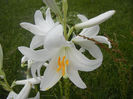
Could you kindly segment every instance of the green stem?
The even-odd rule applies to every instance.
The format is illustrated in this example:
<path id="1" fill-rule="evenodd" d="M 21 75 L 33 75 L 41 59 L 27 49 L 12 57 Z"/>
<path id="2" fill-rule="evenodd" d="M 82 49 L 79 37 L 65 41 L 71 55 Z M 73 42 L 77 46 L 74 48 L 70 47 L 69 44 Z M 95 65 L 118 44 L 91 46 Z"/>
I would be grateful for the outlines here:
<path id="1" fill-rule="evenodd" d="M 61 99 L 63 98 L 63 91 L 61 79 L 59 82 L 60 94 Z"/>
<path id="2" fill-rule="evenodd" d="M 69 96 L 70 92 L 69 94 L 70 89 L 69 91 L 70 84 L 69 83 L 69 79 L 64 79 L 65 87 L 65 99 L 69 99 Z"/>
<path id="3" fill-rule="evenodd" d="M 67 40 L 67 13 L 68 7 L 67 0 L 63 0 L 63 14 L 64 18 L 63 22 L 64 34 L 64 35 Z"/>

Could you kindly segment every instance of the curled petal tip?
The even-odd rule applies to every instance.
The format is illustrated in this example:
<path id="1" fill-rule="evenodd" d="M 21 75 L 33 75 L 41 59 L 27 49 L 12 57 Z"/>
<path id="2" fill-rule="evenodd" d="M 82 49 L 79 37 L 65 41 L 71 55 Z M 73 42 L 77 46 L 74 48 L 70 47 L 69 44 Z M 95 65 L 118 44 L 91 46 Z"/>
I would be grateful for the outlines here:
<path id="1" fill-rule="evenodd" d="M 21 22 L 20 25 L 22 28 L 25 24 L 25 22 Z"/>

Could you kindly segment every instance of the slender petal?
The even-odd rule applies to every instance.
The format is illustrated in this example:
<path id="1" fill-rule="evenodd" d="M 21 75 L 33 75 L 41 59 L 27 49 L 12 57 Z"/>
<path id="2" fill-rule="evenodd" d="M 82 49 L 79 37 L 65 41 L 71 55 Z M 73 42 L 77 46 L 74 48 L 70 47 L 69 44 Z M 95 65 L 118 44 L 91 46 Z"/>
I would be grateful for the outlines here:
<path id="1" fill-rule="evenodd" d="M 54 26 L 54 22 L 51 16 L 51 15 L 49 7 L 46 12 L 46 21 L 49 25 Z"/>
<path id="2" fill-rule="evenodd" d="M 33 86 L 35 84 L 39 84 L 41 82 L 41 78 L 43 77 L 39 77 L 35 78 L 31 78 L 24 80 L 19 80 L 15 82 L 17 86 L 18 85 L 24 85 L 28 82 L 30 82 Z"/>
<path id="3" fill-rule="evenodd" d="M 87 21 L 89 19 L 83 15 L 79 14 L 77 15 L 79 19 L 83 22 Z"/>
<path id="4" fill-rule="evenodd" d="M 92 37 L 97 35 L 99 33 L 100 29 L 99 25 L 94 26 L 89 28 L 82 29 L 84 30 L 79 34 L 87 37 Z"/>
<path id="5" fill-rule="evenodd" d="M 44 61 L 44 62 L 50 59 L 51 58 L 53 58 L 51 57 L 55 54 L 57 50 L 56 49 L 52 50 L 43 49 L 41 50 L 35 51 L 29 48 L 25 47 L 20 47 L 18 48 L 19 50 L 22 54 L 30 59 L 31 59 L 35 61 Z"/>
<path id="6" fill-rule="evenodd" d="M 33 37 L 30 45 L 30 48 L 34 49 L 39 47 L 43 45 L 45 37 L 43 36 L 37 36 L 37 35 Z"/>
<path id="7" fill-rule="evenodd" d="M 35 78 L 38 76 L 40 77 L 40 70 L 44 63 L 45 62 L 34 62 L 31 67 L 31 73 L 34 79 Z M 37 71 L 37 76 L 36 74 Z"/>
<path id="8" fill-rule="evenodd" d="M 47 29 L 48 28 L 43 29 L 42 30 L 39 26 L 31 24 L 32 23 L 23 22 L 19 24 L 21 25 L 20 26 L 25 29 L 36 35 L 38 35 L 42 36 L 46 35 L 45 32 L 49 30 L 49 28 Z"/>
<path id="9" fill-rule="evenodd" d="M 16 99 L 26 99 L 28 96 L 31 89 L 32 84 L 28 82 L 27 82 L 23 88 L 17 96 Z"/>
<path id="10" fill-rule="evenodd" d="M 37 25 L 38 25 L 46 23 L 40 10 L 37 10 L 34 15 L 35 23 Z"/>
<path id="11" fill-rule="evenodd" d="M 102 60 L 103 58 L 102 52 L 101 51 L 99 47 L 92 42 L 91 42 L 87 40 L 84 41 L 76 43 L 78 44 L 83 48 L 89 51 L 90 53 L 94 58 Z"/>
<path id="12" fill-rule="evenodd" d="M 84 89 L 86 88 L 86 85 L 85 84 L 80 77 L 77 70 L 74 70 L 73 66 L 69 65 L 67 74 L 70 80 L 78 87 Z"/>
<path id="13" fill-rule="evenodd" d="M 86 21 L 82 23 L 76 24 L 75 26 L 76 30 L 78 28 L 86 28 L 94 26 L 98 24 L 101 24 L 102 23 L 111 17 L 115 12 L 115 10 L 111 10 L 109 11 L 108 11 L 98 16 L 88 20 L 89 21 Z"/>
<path id="14" fill-rule="evenodd" d="M 76 49 L 75 48 L 71 48 L 68 55 L 70 64 L 73 66 L 75 66 L 73 67 L 77 70 L 84 71 L 92 71 L 99 67 L 101 65 L 102 61 L 101 59 L 91 60 L 90 60 L 86 57 L 80 52 Z"/>
<path id="15" fill-rule="evenodd" d="M 104 43 L 108 45 L 109 47 L 110 48 L 111 48 L 111 44 L 108 39 L 109 38 L 107 38 L 103 36 L 96 36 L 92 38 L 101 43 Z"/>
<path id="16" fill-rule="evenodd" d="M 17 95 L 14 91 L 11 91 L 6 99 L 16 99 Z"/>
<path id="17" fill-rule="evenodd" d="M 53 86 L 59 81 L 62 76 L 61 72 L 57 72 L 56 69 L 57 71 L 57 65 L 58 67 L 57 60 L 59 58 L 53 58 L 50 62 L 50 63 L 47 67 L 44 73 L 44 75 L 41 81 L 40 88 L 40 90 L 45 91 L 49 89 Z"/>
<path id="18" fill-rule="evenodd" d="M 29 60 L 30 59 L 25 56 L 24 55 L 21 59 L 21 62 L 22 64 Z"/>

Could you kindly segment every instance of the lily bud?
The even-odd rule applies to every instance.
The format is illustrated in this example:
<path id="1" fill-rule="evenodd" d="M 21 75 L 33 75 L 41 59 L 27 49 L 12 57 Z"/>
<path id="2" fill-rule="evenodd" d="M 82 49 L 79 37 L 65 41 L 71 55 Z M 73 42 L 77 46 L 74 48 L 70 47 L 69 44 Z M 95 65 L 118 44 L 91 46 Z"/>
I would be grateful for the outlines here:
<path id="1" fill-rule="evenodd" d="M 102 14 L 100 14 L 100 15 L 86 21 L 75 25 L 75 29 L 78 29 L 91 27 L 102 23 L 111 17 L 112 17 L 112 16 L 115 12 L 115 10 L 111 10 L 106 12 Z"/>
<path id="2" fill-rule="evenodd" d="M 18 85 L 23 85 L 27 83 L 28 82 L 30 82 L 33 86 L 35 84 L 39 84 L 41 81 L 41 77 L 36 77 L 38 78 L 29 78 L 25 80 L 19 80 L 15 82 L 17 86 Z"/>

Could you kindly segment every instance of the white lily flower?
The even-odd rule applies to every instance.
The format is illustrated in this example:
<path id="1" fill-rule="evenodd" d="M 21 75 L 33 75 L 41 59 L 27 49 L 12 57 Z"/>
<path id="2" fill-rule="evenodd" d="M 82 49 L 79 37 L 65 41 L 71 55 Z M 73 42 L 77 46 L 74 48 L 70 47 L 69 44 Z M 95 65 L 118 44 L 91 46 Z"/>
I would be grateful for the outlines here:
<path id="1" fill-rule="evenodd" d="M 80 28 L 78 29 L 85 28 L 86 28 L 94 26 L 102 23 L 111 17 L 112 17 L 112 16 L 115 12 L 115 10 L 111 10 L 109 11 L 108 11 L 98 16 L 88 20 L 85 19 L 87 18 L 83 19 L 85 18 L 81 19 L 85 22 L 80 23 L 75 25 L 76 30 L 77 29 Z M 84 21 L 85 20 L 87 21 Z"/>
<path id="2" fill-rule="evenodd" d="M 19 94 L 14 93 L 16 92 L 11 91 L 8 96 L 7 99 L 27 99 L 28 96 L 31 89 L 32 84 L 28 82 L 27 82 L 23 88 L 20 92 Z"/>
<path id="3" fill-rule="evenodd" d="M 29 31 L 35 35 L 32 40 L 30 46 L 30 47 L 34 49 L 39 47 L 43 45 L 45 37 L 46 34 L 54 27 L 58 24 L 60 23 L 56 22 L 55 24 L 51 16 L 50 9 L 48 8 L 46 12 L 46 19 L 44 20 L 43 16 L 40 10 L 37 10 L 35 13 L 34 17 L 35 21 L 35 25 L 30 23 L 24 22 L 20 23 L 20 26 L 25 29 Z"/>
<path id="4" fill-rule="evenodd" d="M 105 38 L 107 37 L 96 35 L 99 33 L 100 29 L 99 25 L 95 25 L 95 26 L 88 28 L 83 29 L 80 34 L 80 35 L 90 38 L 88 39 L 92 39 L 100 43 L 103 43 L 108 44 L 109 48 L 111 48 L 111 44 L 108 39 L 109 38 Z M 78 44 L 83 48 L 88 50 L 93 57 L 97 57 L 97 58 L 100 56 L 97 56 L 98 51 L 99 53 L 99 49 L 98 46 L 95 44 L 96 43 L 91 40 L 87 40 L 82 37 L 78 36 L 77 36 L 73 38 L 72 41 L 77 44 Z M 79 19 L 83 22 L 86 22 L 88 19 L 83 15 L 78 15 Z M 86 46 L 88 44 L 91 46 Z"/>
<path id="5" fill-rule="evenodd" d="M 34 25 L 30 23 L 24 22 L 20 23 L 21 27 L 22 27 L 27 30 L 31 32 L 35 35 L 32 40 L 30 46 L 30 48 L 34 49 L 39 47 L 43 45 L 44 45 L 45 36 L 46 36 L 49 31 L 57 25 L 60 23 L 56 22 L 55 24 L 51 16 L 50 9 L 48 8 L 46 12 L 46 19 L 44 20 L 43 16 L 40 10 L 37 10 L 35 13 L 34 17 L 35 21 L 35 25 Z M 39 77 L 40 75 L 40 71 L 39 71 L 43 65 L 45 63 L 43 62 L 37 62 L 33 61 L 25 56 L 23 56 L 21 60 L 22 67 L 27 60 L 28 62 L 28 68 L 32 67 L 31 68 L 31 72 L 33 77 L 36 77 L 36 70 Z"/>
<path id="6" fill-rule="evenodd" d="M 92 53 L 93 55 L 96 59 L 95 60 L 91 60 L 89 59 L 85 56 L 78 50 L 76 48 L 72 42 L 69 42 L 65 40 L 63 33 L 63 29 L 61 25 L 58 25 L 49 32 L 45 39 L 44 46 L 45 44 L 45 49 L 34 51 L 33 49 L 25 47 L 19 47 L 20 52 L 27 57 L 35 61 L 42 62 L 42 61 L 45 62 L 49 60 L 50 60 L 48 66 L 47 66 L 41 81 L 40 87 L 43 91 L 47 90 L 53 86 L 59 81 L 62 76 L 65 77 L 67 76 L 76 86 L 83 89 L 87 87 L 80 77 L 78 73 L 78 70 L 83 71 L 90 71 L 94 70 L 100 66 L 102 62 L 103 56 L 102 58 L 102 54 L 99 48 L 96 49 L 98 50 L 93 49 L 98 52 Z M 89 46 L 89 44 L 86 44 L 86 46 Z M 96 55 L 93 54 L 98 54 Z"/>

